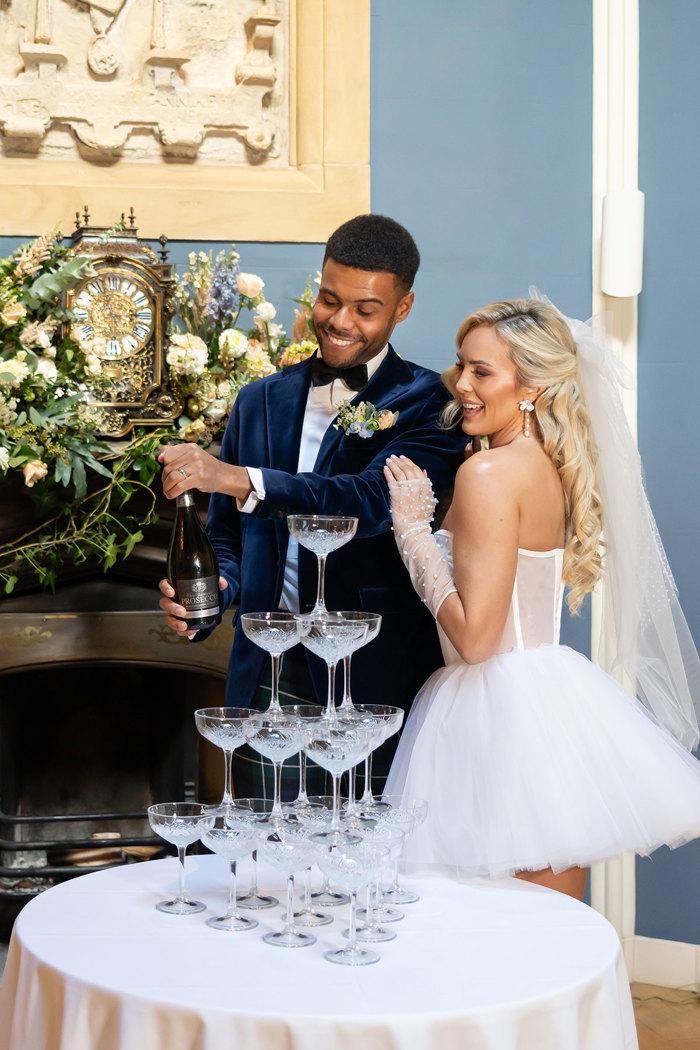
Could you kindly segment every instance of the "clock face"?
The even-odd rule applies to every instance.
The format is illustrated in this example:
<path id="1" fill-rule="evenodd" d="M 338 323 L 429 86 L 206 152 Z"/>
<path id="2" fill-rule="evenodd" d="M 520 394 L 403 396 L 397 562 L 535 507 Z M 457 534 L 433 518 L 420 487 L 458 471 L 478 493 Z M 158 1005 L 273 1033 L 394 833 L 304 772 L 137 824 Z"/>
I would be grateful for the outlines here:
<path id="1" fill-rule="evenodd" d="M 74 325 L 80 337 L 85 340 L 95 340 L 95 353 L 105 361 L 123 359 L 136 353 L 146 344 L 153 330 L 155 312 L 153 299 L 146 284 L 129 271 L 108 270 L 103 267 L 97 276 L 89 278 L 77 288 L 71 305 L 76 318 Z"/>

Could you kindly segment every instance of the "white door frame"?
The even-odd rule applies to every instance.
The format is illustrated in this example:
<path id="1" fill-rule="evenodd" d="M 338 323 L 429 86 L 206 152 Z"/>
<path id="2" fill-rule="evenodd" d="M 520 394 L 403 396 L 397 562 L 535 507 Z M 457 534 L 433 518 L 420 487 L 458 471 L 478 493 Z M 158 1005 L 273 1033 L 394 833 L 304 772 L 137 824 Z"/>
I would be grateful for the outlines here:
<path id="1" fill-rule="evenodd" d="M 633 379 L 633 386 L 623 392 L 623 401 L 629 424 L 635 437 L 637 433 L 637 295 L 622 297 L 607 295 L 601 290 L 601 249 L 608 251 L 610 244 L 603 245 L 603 202 L 605 197 L 620 190 L 635 191 L 638 187 L 639 127 L 639 0 L 593 0 L 593 115 L 592 162 L 592 312 L 610 314 L 613 344 Z M 672 987 L 700 983 L 700 946 L 637 936 L 635 931 L 636 909 L 635 855 L 626 854 L 591 867 L 591 904 L 614 925 L 622 941 L 630 979 Z M 591 652 L 595 663 L 601 641 L 601 588 L 597 588 L 592 597 Z"/>

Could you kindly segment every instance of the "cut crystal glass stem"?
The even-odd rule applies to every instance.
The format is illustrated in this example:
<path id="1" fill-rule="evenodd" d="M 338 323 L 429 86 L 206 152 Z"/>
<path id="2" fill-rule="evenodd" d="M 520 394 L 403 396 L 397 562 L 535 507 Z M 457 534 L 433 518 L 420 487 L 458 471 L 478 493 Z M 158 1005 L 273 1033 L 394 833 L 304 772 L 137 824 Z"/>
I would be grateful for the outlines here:
<path id="1" fill-rule="evenodd" d="M 363 794 L 361 800 L 360 800 L 362 804 L 370 804 L 373 800 L 372 785 L 372 752 L 369 752 L 364 763 L 364 777 L 365 781 Z"/>
<path id="2" fill-rule="evenodd" d="M 233 750 L 224 749 L 225 773 L 225 779 L 224 792 L 222 800 L 222 805 L 233 803 L 232 782 L 232 766 Z"/>
<path id="3" fill-rule="evenodd" d="M 185 897 L 184 891 L 185 889 L 185 884 L 184 880 L 185 876 L 185 860 L 186 846 L 177 845 L 177 848 L 179 864 L 179 878 L 178 895 L 176 899 L 179 902 L 185 902 Z"/>
<path id="4" fill-rule="evenodd" d="M 327 690 L 327 694 L 326 717 L 331 718 L 336 715 L 335 696 L 335 680 L 337 661 L 327 662 L 328 685 Z"/>
<path id="5" fill-rule="evenodd" d="M 306 753 L 302 750 L 299 756 L 300 761 L 299 768 L 299 788 L 297 802 L 308 805 L 309 800 L 308 798 L 306 785 L 307 779 L 307 760 Z"/>
<path id="6" fill-rule="evenodd" d="M 326 615 L 327 609 L 325 602 L 325 580 L 326 564 L 327 554 L 317 554 L 318 572 L 316 601 L 311 614 L 318 615 Z"/>
<path id="7" fill-rule="evenodd" d="M 351 709 L 353 705 L 350 688 L 350 677 L 352 653 L 343 657 L 343 698 L 339 710 L 344 711 Z"/>
<path id="8" fill-rule="evenodd" d="M 282 709 L 279 700 L 279 680 L 281 668 L 281 655 L 272 653 L 271 656 L 271 698 L 268 711 L 282 712 Z"/>
<path id="9" fill-rule="evenodd" d="M 236 911 L 237 881 L 237 862 L 233 859 L 230 864 L 229 892 L 226 918 L 230 917 L 235 915 Z"/>

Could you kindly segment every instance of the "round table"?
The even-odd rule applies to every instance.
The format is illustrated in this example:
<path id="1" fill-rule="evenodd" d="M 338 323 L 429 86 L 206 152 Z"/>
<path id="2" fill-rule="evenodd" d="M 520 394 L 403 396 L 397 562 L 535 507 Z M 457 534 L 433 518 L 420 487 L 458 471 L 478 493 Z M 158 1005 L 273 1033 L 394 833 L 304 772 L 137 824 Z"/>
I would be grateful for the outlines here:
<path id="1" fill-rule="evenodd" d="M 221 858 L 209 855 L 187 858 L 186 893 L 207 903 L 208 912 L 177 918 L 156 911 L 154 905 L 177 890 L 177 862 L 175 858 L 108 869 L 71 880 L 43 893 L 24 908 L 15 924 L 0 996 L 0 1050 L 393 1050 L 633 1050 L 637 1045 L 630 993 L 618 938 L 606 919 L 571 898 L 517 880 L 457 882 L 445 879 L 404 880 L 421 894 L 420 902 L 405 907 L 405 919 L 395 925 L 397 939 L 376 946 L 382 960 L 371 967 L 342 967 L 325 961 L 323 950 L 343 945 L 348 907 L 331 909 L 336 921 L 315 931 L 317 945 L 288 950 L 264 944 L 260 935 L 282 925 L 282 907 L 253 913 L 261 924 L 254 930 L 232 934 L 206 927 L 205 917 L 225 911 L 228 867 Z M 262 870 L 261 885 L 285 898 L 281 876 Z"/>

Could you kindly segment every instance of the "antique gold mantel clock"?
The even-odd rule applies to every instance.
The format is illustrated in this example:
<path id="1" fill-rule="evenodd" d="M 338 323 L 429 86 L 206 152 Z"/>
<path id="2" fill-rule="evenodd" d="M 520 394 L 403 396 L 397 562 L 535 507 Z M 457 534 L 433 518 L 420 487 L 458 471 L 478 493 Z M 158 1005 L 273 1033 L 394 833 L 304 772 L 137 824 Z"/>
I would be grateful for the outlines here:
<path id="1" fill-rule="evenodd" d="M 105 423 L 100 433 L 116 438 L 123 437 L 136 425 L 169 425 L 176 419 L 182 410 L 182 403 L 169 387 L 165 360 L 166 346 L 174 309 L 174 278 L 167 260 L 166 237 L 160 237 L 162 248 L 158 253 L 138 239 L 133 208 L 127 224 L 122 220 L 121 228 L 111 229 L 89 225 L 89 214 L 86 206 L 82 216 L 76 212 L 76 228 L 72 236 L 71 254 L 91 257 L 96 274 L 81 281 L 66 295 L 66 306 L 74 312 L 76 336 L 91 342 L 95 354 L 101 359 L 103 373 L 111 382 L 91 400 L 105 411 Z"/>

